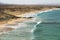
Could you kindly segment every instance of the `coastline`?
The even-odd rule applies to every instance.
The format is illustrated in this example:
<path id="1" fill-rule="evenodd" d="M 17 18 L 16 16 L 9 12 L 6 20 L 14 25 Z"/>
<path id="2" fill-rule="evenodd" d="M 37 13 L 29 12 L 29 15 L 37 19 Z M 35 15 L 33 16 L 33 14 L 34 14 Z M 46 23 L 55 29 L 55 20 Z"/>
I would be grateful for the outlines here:
<path id="1" fill-rule="evenodd" d="M 33 18 L 23 18 L 23 17 L 30 17 L 30 14 L 33 16 L 34 15 L 37 14 L 37 12 L 41 13 L 40 12 L 42 13 L 42 12 L 46 12 L 50 10 L 51 11 L 52 9 L 46 10 L 46 11 L 44 10 L 44 11 L 36 11 L 36 12 L 26 13 L 21 15 L 22 18 L 12 19 L 11 20 L 8 20 L 8 22 L 7 21 L 4 21 L 8 23 L 2 24 L 0 25 L 1 26 L 0 29 L 2 29 L 2 33 L 1 34 L 3 34 L 4 32 L 3 32 L 4 30 L 7 30 L 7 29 L 5 29 L 6 28 L 6 26 L 5 26 L 6 24 L 14 24 L 16 21 L 20 21 L 21 23 L 25 21 L 32 20 L 34 17 Z M 14 28 L 11 28 L 11 27 L 7 27 L 9 31 L 14 30 Z M 32 15 L 32 14 L 34 14 Z M 12 29 L 10 30 L 10 29 Z M 28 16 L 27 16 L 28 15 Z M 9 28 L 10 28 L 10 29 Z M 8 32 L 8 31 L 7 32 Z"/>

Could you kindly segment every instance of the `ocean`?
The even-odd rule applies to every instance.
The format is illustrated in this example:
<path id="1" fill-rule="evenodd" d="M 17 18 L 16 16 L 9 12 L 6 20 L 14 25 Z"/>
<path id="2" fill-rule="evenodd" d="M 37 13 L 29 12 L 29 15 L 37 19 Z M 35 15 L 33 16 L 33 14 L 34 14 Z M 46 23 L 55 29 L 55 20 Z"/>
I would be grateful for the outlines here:
<path id="1" fill-rule="evenodd" d="M 5 34 L 2 35 L 0 35 L 0 40 L 60 40 L 60 18 L 59 17 L 60 17 L 60 9 L 54 9 L 54 10 L 50 10 L 50 11 L 44 11 L 44 12 L 41 12 L 42 13 L 38 12 L 34 18 L 35 18 L 34 21 L 28 21 L 28 22 L 18 23 L 19 24 L 19 28 L 16 29 L 9 32 Z M 18 26 L 17 24 L 16 26 Z M 20 24 L 22 24 L 20 25 Z M 22 26 L 21 26 L 22 25 Z"/>

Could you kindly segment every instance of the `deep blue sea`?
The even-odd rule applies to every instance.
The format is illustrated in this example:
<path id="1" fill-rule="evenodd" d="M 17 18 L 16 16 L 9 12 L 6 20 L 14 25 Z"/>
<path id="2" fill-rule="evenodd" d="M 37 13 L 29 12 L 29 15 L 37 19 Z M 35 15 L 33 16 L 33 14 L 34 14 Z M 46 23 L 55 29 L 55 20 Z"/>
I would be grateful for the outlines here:
<path id="1" fill-rule="evenodd" d="M 6 34 L 2 35 L 0 35 L 0 40 L 60 40 L 60 10 L 53 10 L 49 11 L 40 13 L 36 13 L 38 14 L 34 17 L 36 18 L 35 21 L 37 22 L 32 21 L 28 22 L 25 22 L 21 25 L 25 25 L 21 27 L 23 28 L 18 28 Z"/>

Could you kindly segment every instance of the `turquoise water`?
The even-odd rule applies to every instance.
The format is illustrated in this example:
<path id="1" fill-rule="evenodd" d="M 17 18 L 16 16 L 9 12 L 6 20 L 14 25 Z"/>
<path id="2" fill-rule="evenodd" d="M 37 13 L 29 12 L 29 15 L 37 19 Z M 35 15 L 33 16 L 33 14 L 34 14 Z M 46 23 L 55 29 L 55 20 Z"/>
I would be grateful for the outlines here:
<path id="1" fill-rule="evenodd" d="M 34 38 L 35 36 L 34 40 L 60 40 L 60 23 L 43 23 L 45 22 L 41 23 L 37 25 L 36 26 L 36 30 L 34 32 Z"/>
<path id="2" fill-rule="evenodd" d="M 60 17 L 59 19 L 60 15 L 60 10 L 52 10 L 54 11 L 45 12 L 37 15 L 37 18 L 41 20 L 42 22 L 36 25 L 36 28 L 34 32 L 34 39 L 32 40 L 60 40 Z"/>
<path id="3" fill-rule="evenodd" d="M 53 11 L 44 12 L 40 14 L 41 13 L 37 14 L 38 15 L 34 18 L 36 18 L 36 22 L 31 22 L 33 21 L 29 22 L 25 22 L 24 24 L 24 27 L 20 28 L 19 28 L 8 33 L 3 35 L 0 35 L 0 40 L 60 40 L 60 17 L 59 19 L 60 15 L 60 10 L 51 10 Z M 37 22 L 41 21 L 40 22 L 42 23 L 37 24 Z M 32 32 L 32 30 L 33 30 L 33 31 Z"/>

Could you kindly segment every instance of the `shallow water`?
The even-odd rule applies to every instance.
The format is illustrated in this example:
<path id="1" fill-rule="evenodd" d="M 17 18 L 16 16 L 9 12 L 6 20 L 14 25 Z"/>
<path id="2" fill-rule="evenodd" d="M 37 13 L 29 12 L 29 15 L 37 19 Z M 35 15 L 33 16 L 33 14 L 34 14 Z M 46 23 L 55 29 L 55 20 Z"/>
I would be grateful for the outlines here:
<path id="1" fill-rule="evenodd" d="M 3 40 L 32 40 L 33 36 L 32 32 L 33 33 L 31 30 L 33 30 L 34 26 L 36 23 L 34 22 L 26 22 L 22 25 L 25 25 L 12 31 L 3 35 L 0 35 L 0 39 Z"/>

